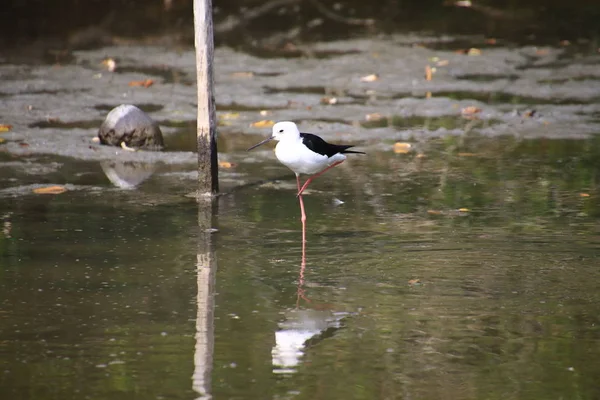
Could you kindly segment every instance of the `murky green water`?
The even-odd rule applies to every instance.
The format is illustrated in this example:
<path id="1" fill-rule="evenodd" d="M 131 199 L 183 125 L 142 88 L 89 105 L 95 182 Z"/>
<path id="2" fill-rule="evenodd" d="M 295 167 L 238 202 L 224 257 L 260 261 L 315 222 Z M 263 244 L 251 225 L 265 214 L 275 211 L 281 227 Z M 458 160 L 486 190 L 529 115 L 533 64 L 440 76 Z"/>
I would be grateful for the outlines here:
<path id="1" fill-rule="evenodd" d="M 307 265 L 302 269 L 299 214 L 292 173 L 287 180 L 235 191 L 219 199 L 212 225 L 220 230 L 212 235 L 216 265 L 212 393 L 215 399 L 542 399 L 594 399 L 600 397 L 600 292 L 600 225 L 599 221 L 600 141 L 490 139 L 469 136 L 415 141 L 412 154 L 370 153 L 365 157 L 355 157 L 316 181 L 305 201 L 308 215 Z M 60 175 L 92 189 L 45 196 L 30 194 L 0 198 L 3 232 L 0 237 L 0 399 L 192 399 L 197 308 L 198 209 L 194 201 L 183 196 L 193 188 L 193 179 L 165 188 L 154 176 L 137 191 L 112 190 L 98 165 L 81 163 L 60 168 L 51 181 L 60 183 Z M 235 172 L 274 177 L 288 173 L 272 159 L 267 164 L 238 164 Z M 11 179 L 0 171 L 2 189 L 11 185 Z"/>

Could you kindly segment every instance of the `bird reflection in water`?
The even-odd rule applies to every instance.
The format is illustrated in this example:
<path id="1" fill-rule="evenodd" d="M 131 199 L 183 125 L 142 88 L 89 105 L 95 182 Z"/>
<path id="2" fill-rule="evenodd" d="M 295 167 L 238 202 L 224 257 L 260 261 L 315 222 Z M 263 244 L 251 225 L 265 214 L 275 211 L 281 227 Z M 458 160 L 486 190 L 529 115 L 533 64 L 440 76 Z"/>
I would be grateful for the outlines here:
<path id="1" fill-rule="evenodd" d="M 308 348 L 317 344 L 322 340 L 333 336 L 336 331 L 342 327 L 342 321 L 348 314 L 344 312 L 334 312 L 328 307 L 321 305 L 315 305 L 308 297 L 305 290 L 306 252 L 306 246 L 303 240 L 301 263 L 298 280 L 296 307 L 285 312 L 285 319 L 277 324 L 279 328 L 275 333 L 275 345 L 272 350 L 272 356 L 273 372 L 277 374 L 290 374 L 295 373 L 303 355 Z M 301 300 L 312 304 L 312 308 L 301 308 Z"/>

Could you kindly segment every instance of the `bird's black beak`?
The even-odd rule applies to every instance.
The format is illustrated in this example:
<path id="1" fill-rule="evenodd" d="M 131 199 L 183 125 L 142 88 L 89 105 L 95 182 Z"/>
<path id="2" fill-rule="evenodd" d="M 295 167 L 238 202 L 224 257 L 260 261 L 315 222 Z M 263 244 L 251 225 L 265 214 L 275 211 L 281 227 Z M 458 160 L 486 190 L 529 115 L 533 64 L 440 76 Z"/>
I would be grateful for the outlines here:
<path id="1" fill-rule="evenodd" d="M 271 136 L 266 139 L 254 145 L 247 149 L 247 151 L 249 151 L 255 148 L 272 140 L 273 138 L 273 136 Z"/>

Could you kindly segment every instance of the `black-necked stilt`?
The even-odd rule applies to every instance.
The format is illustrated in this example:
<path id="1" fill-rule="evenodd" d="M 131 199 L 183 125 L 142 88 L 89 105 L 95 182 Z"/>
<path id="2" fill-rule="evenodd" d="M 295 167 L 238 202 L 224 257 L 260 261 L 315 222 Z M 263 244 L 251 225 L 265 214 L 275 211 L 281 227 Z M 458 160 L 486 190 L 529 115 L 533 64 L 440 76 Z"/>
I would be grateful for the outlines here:
<path id="1" fill-rule="evenodd" d="M 288 121 L 283 121 L 274 124 L 271 136 L 248 149 L 248 151 L 272 140 L 279 141 L 275 149 L 275 153 L 278 160 L 292 170 L 296 176 L 303 226 L 306 220 L 303 202 L 301 195 L 313 179 L 321 175 L 328 170 L 342 163 L 346 158 L 346 153 L 366 154 L 362 152 L 347 150 L 354 146 L 330 144 L 315 134 L 301 133 L 295 123 Z M 311 174 L 306 182 L 301 187 L 299 174 Z"/>
<path id="2" fill-rule="evenodd" d="M 280 162 L 292 170 L 296 174 L 298 189 L 298 195 L 301 195 L 313 179 L 319 176 L 328 170 L 343 162 L 346 158 L 345 154 L 349 153 L 364 154 L 364 152 L 347 150 L 353 145 L 338 145 L 328 143 L 320 137 L 316 135 L 308 133 L 301 133 L 294 122 L 286 121 L 275 123 L 272 129 L 272 135 L 266 139 L 248 149 L 249 151 L 259 146 L 272 140 L 279 141 L 275 149 L 276 156 Z M 300 186 L 299 174 L 312 174 L 301 188 Z"/>

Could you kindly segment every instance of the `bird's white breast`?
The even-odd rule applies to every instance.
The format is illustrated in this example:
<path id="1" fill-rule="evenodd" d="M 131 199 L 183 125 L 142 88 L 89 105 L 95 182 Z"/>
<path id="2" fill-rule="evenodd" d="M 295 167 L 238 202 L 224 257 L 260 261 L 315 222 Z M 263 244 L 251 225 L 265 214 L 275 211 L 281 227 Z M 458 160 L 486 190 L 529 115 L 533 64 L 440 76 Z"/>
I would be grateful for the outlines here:
<path id="1" fill-rule="evenodd" d="M 336 154 L 332 157 L 328 157 L 312 151 L 303 144 L 299 137 L 298 140 L 283 140 L 278 143 L 275 149 L 276 156 L 281 163 L 285 165 L 297 174 L 301 173 L 306 174 L 314 174 L 324 169 L 328 166 L 336 162 L 345 160 L 347 158 L 342 154 Z"/>

